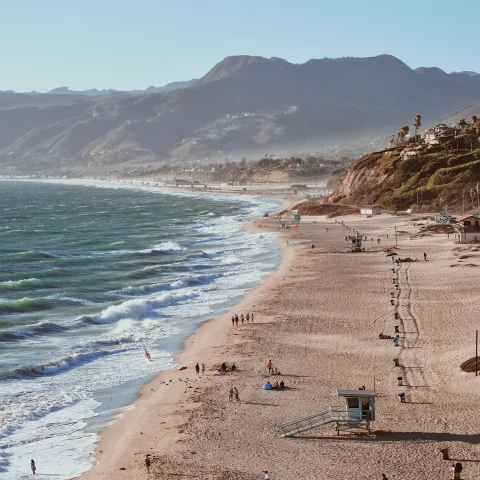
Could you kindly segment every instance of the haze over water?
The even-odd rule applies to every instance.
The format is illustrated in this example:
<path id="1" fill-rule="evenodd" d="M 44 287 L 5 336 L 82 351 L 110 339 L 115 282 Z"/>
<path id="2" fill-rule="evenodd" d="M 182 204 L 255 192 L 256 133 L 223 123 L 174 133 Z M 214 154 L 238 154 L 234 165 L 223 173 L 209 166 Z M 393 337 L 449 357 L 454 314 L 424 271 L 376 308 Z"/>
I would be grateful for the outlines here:
<path id="1" fill-rule="evenodd" d="M 276 265 L 278 253 L 270 234 L 249 234 L 239 229 L 244 222 L 274 207 L 271 201 L 252 197 L 192 196 L 129 188 L 102 188 L 82 185 L 24 182 L 0 182 L 0 449 L 0 474 L 4 479 L 18 479 L 28 475 L 30 458 L 35 458 L 39 472 L 57 479 L 67 479 L 89 468 L 95 462 L 92 454 L 97 433 L 83 430 L 86 420 L 100 404 L 94 395 L 101 389 L 118 386 L 127 381 L 151 375 L 172 365 L 172 352 L 165 348 L 171 335 L 186 335 L 198 322 L 222 313 L 247 289 L 259 283 Z M 148 363 L 142 354 L 145 347 L 151 352 L 153 361 Z"/>

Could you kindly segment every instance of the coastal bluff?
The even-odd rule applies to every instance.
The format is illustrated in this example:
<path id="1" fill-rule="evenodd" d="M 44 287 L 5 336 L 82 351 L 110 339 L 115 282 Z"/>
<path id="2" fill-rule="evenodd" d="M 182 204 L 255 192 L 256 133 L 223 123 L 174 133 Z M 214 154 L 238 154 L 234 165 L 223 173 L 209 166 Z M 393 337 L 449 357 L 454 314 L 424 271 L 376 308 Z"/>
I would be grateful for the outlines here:
<path id="1" fill-rule="evenodd" d="M 376 204 L 389 209 L 399 209 L 418 208 L 417 201 L 422 210 L 436 211 L 446 207 L 453 208 L 462 206 L 464 194 L 472 189 L 480 179 L 480 149 L 472 151 L 466 149 L 458 150 L 447 150 L 441 145 L 434 148 L 428 147 L 419 148 L 414 155 L 407 155 L 408 150 L 400 147 L 385 150 L 365 155 L 350 165 L 330 196 L 326 198 L 326 203 L 352 205 L 359 205 L 363 203 Z"/>

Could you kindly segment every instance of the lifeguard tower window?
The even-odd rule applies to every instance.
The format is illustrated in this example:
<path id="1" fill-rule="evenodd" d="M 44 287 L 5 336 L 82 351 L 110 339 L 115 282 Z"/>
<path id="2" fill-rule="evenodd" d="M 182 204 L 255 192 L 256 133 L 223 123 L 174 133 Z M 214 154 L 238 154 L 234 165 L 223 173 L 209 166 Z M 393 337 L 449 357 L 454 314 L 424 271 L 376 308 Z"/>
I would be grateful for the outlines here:
<path id="1" fill-rule="evenodd" d="M 346 397 L 348 409 L 349 408 L 359 408 L 359 398 Z"/>

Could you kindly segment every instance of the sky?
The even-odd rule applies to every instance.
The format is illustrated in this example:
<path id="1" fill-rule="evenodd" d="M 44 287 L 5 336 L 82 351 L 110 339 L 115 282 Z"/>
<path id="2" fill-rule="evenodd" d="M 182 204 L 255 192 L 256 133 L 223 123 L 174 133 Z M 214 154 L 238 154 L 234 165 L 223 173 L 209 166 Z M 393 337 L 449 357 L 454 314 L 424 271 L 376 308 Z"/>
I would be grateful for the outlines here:
<path id="1" fill-rule="evenodd" d="M 128 90 L 164 85 L 169 82 L 201 77 L 227 55 L 253 55 L 283 58 L 292 63 L 302 63 L 313 58 L 354 56 L 365 57 L 387 53 L 397 57 L 413 68 L 438 66 L 447 72 L 469 70 L 480 72 L 478 21 L 480 17 L 480 0 L 163 0 L 0 0 L 1 23 L 0 32 L 0 90 L 31 91 L 45 91 L 64 85 L 76 91 L 90 88 Z"/>

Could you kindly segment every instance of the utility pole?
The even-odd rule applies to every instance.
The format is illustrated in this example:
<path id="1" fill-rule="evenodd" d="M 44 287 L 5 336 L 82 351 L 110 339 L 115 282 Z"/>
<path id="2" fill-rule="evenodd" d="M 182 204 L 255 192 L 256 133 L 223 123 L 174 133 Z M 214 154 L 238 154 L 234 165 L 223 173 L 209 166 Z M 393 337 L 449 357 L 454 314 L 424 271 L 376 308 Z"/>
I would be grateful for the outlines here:
<path id="1" fill-rule="evenodd" d="M 462 192 L 463 204 L 463 214 L 461 215 L 465 215 L 465 191 Z"/>
<path id="2" fill-rule="evenodd" d="M 475 374 L 477 377 L 478 373 L 478 330 L 476 330 L 476 351 L 475 360 L 476 358 L 475 367 Z"/>
<path id="3" fill-rule="evenodd" d="M 478 181 L 476 184 L 477 202 L 478 211 L 478 215 L 480 215 L 480 189 Z"/>
<path id="4" fill-rule="evenodd" d="M 395 246 L 398 246 L 398 240 L 397 231 L 396 224 L 395 226 Z"/>

